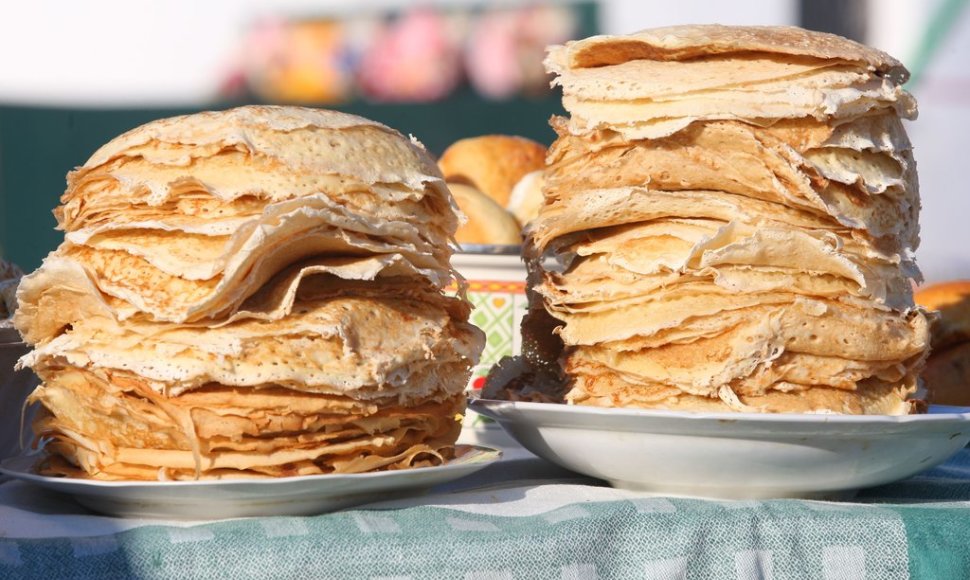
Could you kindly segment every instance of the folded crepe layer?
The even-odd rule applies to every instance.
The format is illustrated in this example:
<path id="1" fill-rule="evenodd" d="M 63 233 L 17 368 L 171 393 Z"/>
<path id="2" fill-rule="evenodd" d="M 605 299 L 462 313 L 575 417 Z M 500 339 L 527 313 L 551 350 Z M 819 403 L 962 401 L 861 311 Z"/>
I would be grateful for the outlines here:
<path id="1" fill-rule="evenodd" d="M 291 244 L 301 237 L 325 234 L 336 236 L 337 232 L 367 242 L 370 247 L 384 244 L 391 248 L 434 257 L 441 269 L 448 270 L 449 242 L 452 233 L 405 221 L 376 221 L 348 212 L 321 195 L 267 205 L 260 214 L 244 221 L 233 220 L 233 232 L 226 234 L 182 229 L 179 224 L 170 224 L 163 220 L 142 222 L 114 223 L 97 228 L 71 232 L 65 236 L 68 242 L 97 249 L 121 250 L 145 259 L 153 266 L 167 273 L 190 279 L 209 279 L 221 274 L 227 276 L 277 249 L 281 244 Z"/>
<path id="2" fill-rule="evenodd" d="M 761 395 L 737 395 L 725 384 L 715 396 L 690 395 L 672 387 L 641 386 L 626 381 L 620 376 L 606 372 L 592 374 L 580 373 L 573 376 L 573 382 L 566 398 L 570 404 L 591 406 L 659 409 L 675 411 L 785 413 L 822 413 L 899 415 L 911 413 L 912 407 L 905 397 L 915 391 L 916 375 L 909 375 L 901 381 L 886 382 L 878 379 L 869 379 L 858 384 L 854 390 L 824 387 L 806 387 L 802 385 L 778 383 L 776 388 Z"/>
<path id="3" fill-rule="evenodd" d="M 540 214 L 529 226 L 526 249 L 531 256 L 540 256 L 555 238 L 580 231 L 668 218 L 695 218 L 719 220 L 725 222 L 737 221 L 752 226 L 799 228 L 842 233 L 844 238 L 852 235 L 841 226 L 824 217 L 784 205 L 714 190 L 676 191 L 652 190 L 645 187 L 618 187 L 586 190 L 582 195 L 547 201 Z"/>
<path id="4" fill-rule="evenodd" d="M 804 158 L 823 178 L 859 189 L 871 196 L 885 194 L 897 201 L 914 202 L 907 197 L 919 197 L 913 195 L 919 189 L 910 151 L 894 155 L 835 147 L 824 147 L 801 152 Z"/>
<path id="5" fill-rule="evenodd" d="M 911 208 L 918 208 L 918 187 L 910 152 L 904 151 L 894 154 L 866 149 L 858 150 L 830 145 L 798 150 L 766 130 L 735 122 L 696 123 L 672 137 L 647 141 L 617 141 L 606 136 L 591 141 L 561 133 L 550 153 L 551 164 L 546 173 L 545 195 L 553 200 L 584 194 L 585 190 L 629 186 L 666 190 L 720 190 L 830 216 L 843 226 L 864 230 L 874 237 L 899 237 L 908 248 L 916 245 L 917 236 Z M 794 139 L 798 136 L 780 134 Z"/>
<path id="6" fill-rule="evenodd" d="M 351 176 L 340 176 L 317 173 L 287 173 L 287 168 L 260 158 L 254 159 L 239 153 L 240 159 L 225 160 L 223 156 L 199 160 L 186 167 L 164 168 L 172 175 L 162 184 L 130 183 L 131 179 L 95 172 L 73 186 L 84 193 L 69 190 L 70 199 L 56 210 L 60 225 L 69 232 L 89 230 L 99 231 L 116 223 L 126 224 L 138 220 L 194 224 L 192 218 L 201 223 L 260 215 L 264 207 L 297 201 L 304 198 L 324 198 L 344 213 L 369 222 L 403 222 L 432 225 L 447 236 L 453 235 L 457 225 L 450 196 L 442 183 L 429 184 L 422 190 L 414 191 L 401 184 L 366 184 Z M 253 165 L 265 164 L 257 171 Z M 129 160 L 124 167 L 137 163 Z M 164 195 L 155 195 L 164 189 Z"/>
<path id="7" fill-rule="evenodd" d="M 452 394 L 463 391 L 466 372 L 473 366 L 484 343 L 481 331 L 462 320 L 453 319 L 446 306 L 394 293 L 372 281 L 370 291 L 295 301 L 292 313 L 276 321 L 248 319 L 217 326 L 201 325 L 191 326 L 130 320 L 123 323 L 102 316 L 76 320 L 68 331 L 28 354 L 23 360 L 43 378 L 50 374 L 49 369 L 69 365 L 79 368 L 121 371 L 135 374 L 156 391 L 172 396 L 213 383 L 243 387 L 279 384 L 295 390 L 370 398 L 398 397 L 402 402 L 428 396 L 428 389 L 447 388 Z M 456 298 L 440 297 L 439 302 L 460 301 Z"/>
<path id="8" fill-rule="evenodd" d="M 856 361 L 839 357 L 827 357 L 787 351 L 757 360 L 730 359 L 723 353 L 713 353 L 728 364 L 716 369 L 711 361 L 703 361 L 696 367 L 675 366 L 660 368 L 655 363 L 661 359 L 670 359 L 670 355 L 686 346 L 697 347 L 697 344 L 659 350 L 654 349 L 629 356 L 618 356 L 603 349 L 584 347 L 577 349 L 570 354 L 568 367 L 572 373 L 587 372 L 590 365 L 604 372 L 614 373 L 632 384 L 662 388 L 674 387 L 686 393 L 714 397 L 722 386 L 727 385 L 738 395 L 757 396 L 779 389 L 786 390 L 792 385 L 799 385 L 803 388 L 819 387 L 854 390 L 858 383 L 874 377 L 885 382 L 900 382 L 920 360 L 916 357 L 902 362 L 888 361 Z M 696 353 L 712 349 L 692 348 L 687 350 Z"/>
<path id="9" fill-rule="evenodd" d="M 230 377 L 233 386 L 241 388 L 261 388 L 267 385 L 282 385 L 294 391 L 322 394 L 336 394 L 353 396 L 366 401 L 378 399 L 397 398 L 403 405 L 437 391 L 460 392 L 464 389 L 471 366 L 468 359 L 442 345 L 438 352 L 428 353 L 428 359 L 413 362 L 405 368 L 392 369 L 382 382 L 360 384 L 365 371 L 360 371 L 353 375 L 340 373 L 332 368 L 323 371 L 316 367 L 325 366 L 318 361 L 302 362 L 292 371 L 279 370 L 279 357 L 274 357 L 263 368 L 249 360 L 241 361 L 238 373 L 234 374 L 226 370 L 227 365 L 207 365 L 215 368 L 210 374 Z M 193 364 L 187 369 L 172 369 L 173 365 L 188 359 L 189 354 L 184 353 L 171 364 L 159 365 L 137 359 L 138 352 L 134 357 L 112 357 L 112 352 L 93 352 L 93 358 L 87 358 L 87 354 L 71 351 L 62 355 L 45 357 L 35 364 L 35 373 L 45 378 L 65 366 L 89 370 L 96 373 L 111 373 L 121 380 L 142 386 L 165 396 L 176 397 L 203 387 L 209 383 L 197 378 L 205 369 L 207 361 Z M 190 374 L 190 380 L 184 382 L 167 378 L 173 374 Z M 304 340 L 304 346 L 317 347 L 313 341 Z M 320 352 L 321 356 L 329 353 L 324 347 Z M 292 347 L 296 341 L 292 340 L 285 346 Z M 377 374 L 384 369 L 378 368 L 371 373 Z M 456 348 L 467 348 L 460 343 Z"/>
<path id="10" fill-rule="evenodd" d="M 315 255 L 356 256 L 372 254 L 400 254 L 414 266 L 415 273 L 425 276 L 438 288 L 444 288 L 457 277 L 447 261 L 450 253 L 445 237 L 432 244 L 421 237 L 418 227 L 402 222 L 369 223 L 358 216 L 345 215 L 325 197 L 317 196 L 268 206 L 258 220 L 241 225 L 233 235 L 223 239 L 160 229 L 111 230 L 94 235 L 68 235 L 68 243 L 59 250 L 59 255 L 84 263 L 99 290 L 128 303 L 133 307 L 117 315 L 123 319 L 137 312 L 148 313 L 156 319 L 181 322 L 214 316 L 235 307 L 281 269 L 306 257 Z"/>
<path id="11" fill-rule="evenodd" d="M 322 469 L 317 461 L 293 461 L 280 465 L 257 465 L 244 469 L 219 468 L 199 472 L 189 469 L 181 469 L 115 461 L 106 465 L 72 442 L 54 441 L 49 445 L 53 454 L 45 457 L 36 468 L 39 474 L 56 477 L 87 478 L 106 481 L 157 480 L 161 481 L 239 479 L 260 479 L 324 474 L 329 473 L 363 473 L 371 471 L 406 469 L 441 465 L 454 457 L 454 448 L 450 446 L 434 446 L 423 443 L 407 442 L 388 449 L 387 438 L 373 437 L 374 444 L 365 453 L 344 455 L 331 455 L 325 459 L 331 465 Z M 145 454 L 150 457 L 157 452 L 152 451 Z"/>
<path id="12" fill-rule="evenodd" d="M 316 256 L 322 256 L 319 260 L 344 267 L 333 269 L 332 273 L 354 279 L 375 277 L 384 270 L 397 275 L 413 274 L 417 284 L 441 288 L 458 277 L 446 262 L 406 246 L 395 247 L 341 230 L 329 229 L 288 240 L 270 251 L 262 248 L 234 265 L 232 276 L 200 280 L 188 279 L 156 269 L 145 259 L 121 250 L 98 250 L 66 243 L 56 252 L 47 257 L 41 267 L 25 279 L 18 292 L 23 308 L 14 321 L 23 336 L 32 342 L 46 340 L 71 321 L 72 311 L 83 307 L 77 303 L 65 311 L 42 308 L 41 303 L 61 302 L 59 296 L 69 294 L 91 305 L 85 310 L 101 310 L 120 320 L 142 315 L 154 320 L 183 323 L 207 319 L 226 318 L 237 314 L 242 304 L 282 270 Z M 355 261 L 361 268 L 351 267 Z"/>
<path id="13" fill-rule="evenodd" d="M 557 239 L 551 247 L 564 266 L 542 276 L 543 284 L 536 289 L 552 304 L 593 301 L 600 294 L 640 295 L 656 287 L 678 282 L 679 276 L 711 278 L 714 283 L 740 291 L 762 291 L 773 288 L 788 288 L 799 293 L 811 293 L 814 287 L 822 294 L 838 290 L 869 297 L 881 304 L 901 310 L 912 306 L 912 292 L 905 273 L 918 273 L 915 265 L 897 255 L 886 256 L 852 239 L 845 240 L 829 232 L 764 227 L 756 228 L 737 222 L 727 223 L 711 220 L 661 220 L 584 232 Z M 840 278 L 844 281 L 840 286 L 831 277 Z"/>
<path id="14" fill-rule="evenodd" d="M 374 216 L 399 211 L 388 203 L 418 202 L 426 198 L 445 198 L 445 192 L 432 179 L 413 188 L 402 182 L 371 181 L 358 177 L 357 167 L 343 167 L 348 172 L 340 172 L 331 162 L 341 162 L 344 158 L 322 157 L 311 164 L 290 164 L 268 155 L 237 148 L 223 150 L 214 155 L 193 157 L 188 163 L 153 162 L 142 156 L 132 157 L 124 156 L 73 177 L 67 197 L 73 202 L 82 200 L 86 203 L 99 202 L 106 206 L 139 205 L 158 208 L 187 196 L 203 194 L 232 208 L 235 201 L 243 204 L 257 200 L 263 203 L 272 203 L 326 192 L 337 202 Z M 339 134 L 336 138 L 347 148 L 359 145 Z M 192 146 L 185 146 L 185 152 L 195 153 Z"/>
<path id="15" fill-rule="evenodd" d="M 209 325 L 218 326 L 248 319 L 278 320 L 292 312 L 297 299 L 314 300 L 340 296 L 386 297 L 395 296 L 421 301 L 443 309 L 455 320 L 466 321 L 471 313 L 471 303 L 461 298 L 465 285 L 464 280 L 458 277 L 458 293 L 442 293 L 440 289 L 421 277 L 416 277 L 413 266 L 400 255 L 390 254 L 363 258 L 340 258 L 314 257 L 296 263 L 281 271 L 245 300 L 233 314 L 222 321 Z"/>
<path id="16" fill-rule="evenodd" d="M 594 362 L 572 363 L 573 368 L 567 382 L 561 377 L 539 371 L 522 357 L 511 357 L 502 361 L 488 377 L 483 393 L 485 398 L 548 403 L 564 403 L 591 406 L 641 408 L 696 412 L 829 413 L 898 415 L 913 412 L 913 405 L 905 399 L 915 388 L 917 379 L 914 373 L 904 375 L 900 380 L 886 381 L 875 377 L 834 387 L 779 381 L 766 385 L 759 383 L 759 379 L 771 381 L 771 373 L 748 380 L 748 391 L 762 394 L 747 394 L 744 381 L 736 381 L 731 385 L 724 385 L 711 396 L 689 394 L 674 386 L 655 382 L 645 382 L 616 372 Z M 776 364 L 785 365 L 786 361 L 781 356 Z M 794 367 L 794 378 L 798 378 L 798 369 Z"/>
<path id="17" fill-rule="evenodd" d="M 426 414 L 428 418 L 454 423 L 453 405 L 460 401 L 452 394 L 439 393 L 404 406 L 390 399 L 362 402 L 344 397 L 294 392 L 279 386 L 242 390 L 216 385 L 178 397 L 164 398 L 140 388 L 137 383 L 101 379 L 94 374 L 63 367 L 32 395 L 33 400 L 43 401 L 49 413 L 40 420 L 48 432 L 60 429 L 81 433 L 98 448 L 109 452 L 114 447 L 169 449 L 191 451 L 196 443 L 202 451 L 225 450 L 265 452 L 299 446 L 303 443 L 337 442 L 362 434 L 373 435 L 388 429 L 398 429 L 415 415 Z M 192 423 L 190 432 L 183 427 L 183 418 Z"/>
<path id="18" fill-rule="evenodd" d="M 253 475 L 274 476 L 338 472 L 349 473 L 410 466 L 414 461 L 440 462 L 449 456 L 460 426 L 455 417 L 464 409 L 463 396 L 421 401 L 407 407 L 384 401 L 364 405 L 344 398 L 290 393 L 279 387 L 246 396 L 226 387 L 212 386 L 198 396 L 167 398 L 101 380 L 88 373 L 66 369 L 36 391 L 32 397 L 43 402 L 46 410 L 34 425 L 39 435 L 52 439 L 46 448 L 62 460 L 49 463 L 48 471 L 66 470 L 73 476 L 103 479 L 182 479 Z M 295 421 L 303 427 L 296 432 L 288 429 Z M 287 401 L 292 401 L 297 409 L 289 408 Z M 259 428 L 255 435 L 245 431 Z"/>
<path id="19" fill-rule="evenodd" d="M 455 319 L 467 320 L 470 306 L 464 301 L 448 300 L 417 271 L 412 264 L 400 255 L 385 254 L 371 257 L 321 257 L 302 260 L 282 270 L 247 297 L 242 297 L 228 307 L 222 306 L 221 316 L 213 319 L 201 319 L 197 324 L 214 326 L 251 318 L 263 320 L 279 320 L 291 312 L 298 293 L 305 288 L 306 295 L 336 295 L 349 292 L 367 292 L 371 281 L 380 279 L 383 289 L 445 306 Z M 153 317 L 137 311 L 131 304 L 102 292 L 84 267 L 74 260 L 54 254 L 46 258 L 43 267 L 27 278 L 17 291 L 22 304 L 14 320 L 24 339 L 33 344 L 43 344 L 53 339 L 77 320 L 100 317 L 121 321 L 129 320 L 154 321 Z"/>
<path id="20" fill-rule="evenodd" d="M 663 218 L 654 220 L 586 231 L 557 238 L 548 248 L 564 267 L 570 268 L 576 259 L 603 255 L 615 266 L 646 274 L 667 270 L 683 271 L 721 264 L 774 267 L 840 274 L 861 283 L 861 270 L 892 266 L 898 271 L 907 267 L 905 256 L 883 252 L 878 248 L 853 237 L 840 237 L 833 231 L 799 228 L 762 226 L 756 227 L 741 221 L 725 221 L 716 219 Z M 776 244 L 794 252 L 799 261 L 783 261 L 780 252 L 772 248 Z M 754 247 L 764 251 L 755 254 Z"/>
<path id="21" fill-rule="evenodd" d="M 831 119 L 821 122 L 812 118 L 778 119 L 768 123 L 749 123 L 733 121 L 711 121 L 698 124 L 711 124 L 717 126 L 734 126 L 747 127 L 759 139 L 769 136 L 799 152 L 828 147 L 888 154 L 904 166 L 907 160 L 911 161 L 912 146 L 900 116 L 891 108 L 873 110 L 868 114 L 843 120 Z M 549 123 L 564 142 L 573 145 L 565 151 L 594 152 L 607 147 L 621 147 L 630 142 L 650 141 L 648 138 L 631 139 L 607 127 L 579 136 L 581 141 L 565 139 L 570 133 L 566 128 L 567 118 L 554 116 Z M 550 166 L 560 158 L 561 144 L 554 143 L 549 160 Z"/>
<path id="22" fill-rule="evenodd" d="M 564 107 L 572 114 L 567 129 L 578 136 L 606 127 L 629 139 L 660 138 L 674 134 L 699 120 L 736 119 L 767 127 L 779 119 L 811 117 L 821 120 L 850 119 L 889 107 L 902 117 L 915 118 L 916 102 L 900 87 L 909 76 L 903 65 L 886 54 L 836 36 L 784 27 L 681 26 L 647 31 L 624 36 L 598 36 L 550 48 L 544 64 L 564 89 Z"/>
<path id="23" fill-rule="evenodd" d="M 648 29 L 628 35 L 599 35 L 549 48 L 546 65 L 554 70 L 603 67 L 636 60 L 679 61 L 699 60 L 714 55 L 730 55 L 745 54 L 801 57 L 855 64 L 869 69 L 883 76 L 893 76 L 901 83 L 906 81 L 908 74 L 900 62 L 883 52 L 837 35 L 806 30 L 799 27 L 759 26 L 687 25 Z M 779 60 L 799 60 L 780 58 Z"/>
<path id="24" fill-rule="evenodd" d="M 870 78 L 853 72 L 833 72 L 819 73 L 819 78 L 808 78 L 801 84 L 784 81 L 768 85 L 756 86 L 746 90 L 730 89 L 707 91 L 697 94 L 629 100 L 586 100 L 569 93 L 568 75 L 557 80 L 564 85 L 563 107 L 572 114 L 568 125 L 570 132 L 580 135 L 601 128 L 610 128 L 632 138 L 639 130 L 647 133 L 644 137 L 657 138 L 672 134 L 697 121 L 718 120 L 741 120 L 766 126 L 774 119 L 811 117 L 821 121 L 829 119 L 849 119 L 889 107 L 903 118 L 914 119 L 918 115 L 915 99 L 899 86 L 886 79 Z M 651 135 L 643 129 L 655 123 L 664 123 L 666 128 Z M 612 67 L 617 82 L 630 73 L 619 67 Z"/>
<path id="25" fill-rule="evenodd" d="M 683 274 L 673 273 L 642 275 L 610 267 L 604 260 L 582 261 L 567 277 L 549 273 L 543 284 L 535 289 L 543 297 L 550 311 L 575 314 L 592 313 L 627 308 L 651 301 L 652 294 L 663 289 L 670 289 L 682 284 L 713 283 L 717 293 L 761 293 L 786 292 L 796 296 L 847 301 L 850 297 L 860 301 L 869 301 L 868 307 L 884 310 L 891 309 L 902 311 L 910 307 L 906 299 L 910 292 L 909 281 L 900 277 L 898 287 L 892 290 L 890 299 L 883 303 L 876 300 L 852 281 L 830 274 L 816 274 L 800 272 L 789 269 L 751 268 L 743 266 L 728 266 L 710 267 Z"/>
<path id="26" fill-rule="evenodd" d="M 620 352 L 656 348 L 671 344 L 681 344 L 721 335 L 727 330 L 743 325 L 757 324 L 760 319 L 780 317 L 784 328 L 798 331 L 795 335 L 802 351 L 835 356 L 850 356 L 843 347 L 852 346 L 857 357 L 864 360 L 884 360 L 888 358 L 875 349 L 865 344 L 865 331 L 891 331 L 893 338 L 892 350 L 896 353 L 908 353 L 911 343 L 923 344 L 927 333 L 926 325 L 929 317 L 925 311 L 914 310 L 904 314 L 882 312 L 878 321 L 864 322 L 860 331 L 854 331 L 847 337 L 839 333 L 839 324 L 857 324 L 872 306 L 864 302 L 852 303 L 845 297 L 835 300 L 814 299 L 806 297 L 797 297 L 791 304 L 777 303 L 722 311 L 712 315 L 690 316 L 677 325 L 648 334 L 641 334 L 618 340 L 609 340 L 599 344 Z M 822 321 L 817 334 L 810 325 L 818 320 Z M 833 351 L 820 350 L 824 345 L 832 345 Z"/>
<path id="27" fill-rule="evenodd" d="M 565 312 L 585 312 L 611 309 L 618 305 L 628 304 L 657 290 L 681 283 L 710 282 L 722 289 L 734 292 L 759 292 L 784 291 L 811 297 L 824 297 L 836 299 L 847 295 L 864 296 L 857 285 L 846 279 L 829 274 L 811 274 L 789 269 L 750 268 L 743 266 L 725 266 L 691 271 L 687 273 L 671 272 L 648 274 L 638 274 L 611 265 L 605 255 L 576 262 L 567 276 L 556 273 L 547 273 L 542 285 L 536 288 L 552 309 Z"/>
<path id="28" fill-rule="evenodd" d="M 922 363 L 926 345 L 918 342 L 903 343 L 893 353 L 861 353 L 870 355 L 867 359 L 852 357 L 860 349 L 850 345 L 843 351 L 838 348 L 842 342 L 832 329 L 824 327 L 807 331 L 805 327 L 786 328 L 780 315 L 740 325 L 713 337 L 635 351 L 617 351 L 608 345 L 578 347 L 569 354 L 566 371 L 574 374 L 577 364 L 596 363 L 637 383 L 673 386 L 690 394 L 713 396 L 722 385 L 731 385 L 737 394 L 761 395 L 778 382 L 851 389 L 857 382 L 873 377 L 889 382 L 900 380 L 909 370 Z M 849 331 L 847 341 L 855 341 L 856 332 Z"/>
<path id="29" fill-rule="evenodd" d="M 858 64 L 752 53 L 697 58 L 687 61 L 636 59 L 594 67 L 565 67 L 555 58 L 558 48 L 554 47 L 546 60 L 547 70 L 557 76 L 553 82 L 563 87 L 563 105 L 572 115 L 563 127 L 570 133 L 581 136 L 601 129 L 610 129 L 628 139 L 651 139 L 669 136 L 699 121 L 738 120 L 767 127 L 781 119 L 813 118 L 822 121 L 850 119 L 887 109 L 904 118 L 916 118 L 916 101 L 903 89 L 898 77 L 880 75 L 867 66 Z"/>
<path id="30" fill-rule="evenodd" d="M 642 59 L 595 67 L 562 67 L 552 58 L 548 61 L 551 71 L 557 75 L 554 82 L 563 87 L 564 93 L 585 101 L 608 100 L 619 101 L 681 99 L 686 97 L 701 98 L 720 91 L 736 91 L 742 94 L 770 92 L 782 85 L 807 86 L 817 85 L 834 86 L 833 81 L 851 82 L 867 76 L 865 70 L 853 65 L 810 58 L 793 59 L 761 54 L 737 54 L 706 57 L 685 62 Z"/>
<path id="31" fill-rule="evenodd" d="M 69 237 L 66 245 L 61 248 L 62 256 L 85 252 L 89 263 L 91 254 L 126 255 L 145 264 L 138 271 L 157 271 L 159 276 L 226 285 L 265 261 L 293 261 L 292 255 L 354 256 L 371 255 L 399 255 L 410 260 L 418 267 L 426 269 L 425 274 L 437 287 L 446 287 L 454 276 L 449 264 L 447 251 L 415 238 L 401 238 L 364 233 L 333 225 L 317 218 L 314 212 L 301 210 L 285 216 L 277 224 L 261 224 L 254 228 L 243 227 L 232 237 L 219 237 L 158 229 L 117 230 L 97 235 L 76 243 Z M 124 285 L 134 288 L 139 286 L 134 280 Z M 302 245 L 316 250 L 309 252 Z"/>
<path id="32" fill-rule="evenodd" d="M 583 313 L 570 313 L 547 309 L 550 314 L 564 323 L 558 332 L 567 345 L 589 345 L 630 341 L 628 348 L 636 349 L 631 345 L 658 344 L 650 337 L 674 335 L 680 338 L 658 343 L 680 342 L 724 329 L 725 322 L 742 320 L 757 308 L 780 312 L 786 327 L 791 327 L 806 344 L 803 351 L 838 356 L 841 352 L 848 358 L 868 360 L 882 360 L 907 357 L 911 349 L 926 349 L 928 345 L 928 332 L 925 314 L 919 310 L 899 313 L 868 308 L 866 304 L 849 304 L 845 301 L 817 299 L 781 292 L 753 294 L 707 291 L 685 284 L 628 307 Z M 833 340 L 814 342 L 821 335 L 831 336 Z M 879 341 L 872 341 L 873 336 L 881 337 Z"/>
<path id="33" fill-rule="evenodd" d="M 332 111 L 299 107 L 247 106 L 219 112 L 208 112 L 159 120 L 141 126 L 114 139 L 95 152 L 86 164 L 70 175 L 66 203 L 73 195 L 71 184 L 104 165 L 121 158 L 143 159 L 154 165 L 185 166 L 197 158 L 211 157 L 226 149 L 241 151 L 251 156 L 264 156 L 275 161 L 283 167 L 306 173 L 351 176 L 367 184 L 402 184 L 413 190 L 422 191 L 427 183 L 441 183 L 441 174 L 421 144 L 379 123 L 353 115 Z M 291 194 L 284 190 L 279 192 L 284 197 Z M 159 194 L 164 197 L 164 187 Z"/>

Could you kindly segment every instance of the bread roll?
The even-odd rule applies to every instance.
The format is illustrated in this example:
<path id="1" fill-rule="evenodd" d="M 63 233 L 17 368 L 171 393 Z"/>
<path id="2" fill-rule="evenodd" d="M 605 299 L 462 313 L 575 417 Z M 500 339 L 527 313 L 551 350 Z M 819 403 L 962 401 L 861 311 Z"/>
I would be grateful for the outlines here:
<path id="1" fill-rule="evenodd" d="M 939 311 L 939 317 L 931 324 L 931 337 L 932 351 L 922 376 L 933 404 L 970 406 L 970 280 L 957 280 L 926 286 L 915 293 L 915 301 L 922 306 Z"/>
<path id="2" fill-rule="evenodd" d="M 447 183 L 460 209 L 467 217 L 467 222 L 460 226 L 456 234 L 456 240 L 462 244 L 483 244 L 516 245 L 521 243 L 520 226 L 512 216 L 492 199 L 474 187 L 459 183 Z"/>
<path id="3" fill-rule="evenodd" d="M 965 342 L 938 352 L 934 352 L 927 361 L 922 377 L 929 394 L 929 399 L 933 404 L 944 405 L 970 406 L 970 342 Z"/>
<path id="4" fill-rule="evenodd" d="M 970 341 L 970 280 L 958 280 L 935 284 L 919 289 L 914 296 L 915 302 L 927 308 L 940 311 L 940 319 L 933 323 L 931 331 L 932 349 L 937 351 L 962 342 Z"/>
<path id="5" fill-rule="evenodd" d="M 507 207 L 508 211 L 512 213 L 523 227 L 537 216 L 544 199 L 542 191 L 544 180 L 544 173 L 541 169 L 529 173 L 522 177 L 513 189 Z"/>
<path id="6" fill-rule="evenodd" d="M 501 135 L 486 135 L 460 140 L 452 144 L 443 154 L 438 162 L 440 168 L 446 180 L 450 183 L 465 183 L 474 186 L 494 200 L 502 207 L 508 207 L 509 199 L 513 188 L 526 174 L 543 168 L 546 151 L 544 146 L 534 141 L 522 137 Z"/>

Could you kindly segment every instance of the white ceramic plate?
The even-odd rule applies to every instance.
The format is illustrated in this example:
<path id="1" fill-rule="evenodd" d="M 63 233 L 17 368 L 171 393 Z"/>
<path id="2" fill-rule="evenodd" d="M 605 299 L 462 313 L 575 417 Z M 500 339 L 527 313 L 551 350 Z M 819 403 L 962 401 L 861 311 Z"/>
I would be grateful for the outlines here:
<path id="1" fill-rule="evenodd" d="M 495 419 L 530 452 L 581 474 L 603 479 L 616 487 L 670 495 L 724 498 L 762 498 L 795 497 L 833 498 L 848 497 L 857 490 L 906 478 L 945 461 L 970 441 L 970 408 L 931 408 L 931 414 L 900 416 L 700 413 L 584 407 L 552 404 L 478 400 L 470 401 L 468 408 Z"/>
<path id="2" fill-rule="evenodd" d="M 335 474 L 268 479 L 215 480 L 167 482 L 110 482 L 42 476 L 31 472 L 38 455 L 13 457 L 0 463 L 0 472 L 52 490 L 72 495 L 81 504 L 91 509 L 114 516 L 173 519 L 212 519 L 257 516 L 309 515 L 332 511 L 372 501 L 389 499 L 426 490 L 434 486 L 466 476 L 501 458 L 501 452 L 487 447 L 459 445 L 455 459 L 441 466 L 357 474 Z"/>

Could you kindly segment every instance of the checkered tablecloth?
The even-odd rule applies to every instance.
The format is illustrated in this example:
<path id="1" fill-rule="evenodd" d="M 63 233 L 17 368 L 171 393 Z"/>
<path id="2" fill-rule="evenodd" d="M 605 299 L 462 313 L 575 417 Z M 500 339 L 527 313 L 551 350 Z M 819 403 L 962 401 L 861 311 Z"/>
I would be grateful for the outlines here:
<path id="1" fill-rule="evenodd" d="M 513 447 L 504 460 L 473 476 L 439 488 L 424 496 L 368 505 L 320 516 L 259 518 L 206 522 L 175 522 L 118 519 L 92 514 L 68 498 L 16 481 L 0 482 L 0 578 L 461 578 L 469 580 L 627 578 L 652 579 L 966 579 L 970 578 L 970 450 L 964 450 L 944 465 L 906 481 L 862 492 L 851 502 L 840 503 L 794 500 L 720 501 L 651 497 L 611 488 L 560 469 Z"/>

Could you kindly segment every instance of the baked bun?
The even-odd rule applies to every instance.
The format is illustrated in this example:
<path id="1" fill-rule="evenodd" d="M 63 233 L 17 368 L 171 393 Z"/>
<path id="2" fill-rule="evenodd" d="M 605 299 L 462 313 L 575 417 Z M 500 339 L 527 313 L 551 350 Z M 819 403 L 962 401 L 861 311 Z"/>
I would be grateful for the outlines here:
<path id="1" fill-rule="evenodd" d="M 507 207 L 508 211 L 512 213 L 523 227 L 537 217 L 544 200 L 542 189 L 544 181 L 544 173 L 541 169 L 527 174 L 520 179 L 513 188 Z"/>
<path id="2" fill-rule="evenodd" d="M 940 318 L 931 327 L 931 343 L 934 351 L 963 342 L 970 341 L 970 280 L 957 280 L 927 286 L 918 290 L 914 296 L 915 302 L 929 309 L 940 311 Z"/>
<path id="3" fill-rule="evenodd" d="M 965 342 L 932 354 L 926 364 L 922 376 L 931 400 L 933 404 L 964 406 L 970 406 L 970 342 Z"/>
<path id="4" fill-rule="evenodd" d="M 486 135 L 457 141 L 447 148 L 437 163 L 448 183 L 464 183 L 472 185 L 493 199 L 502 207 L 507 207 L 513 187 L 527 174 L 543 168 L 546 151 L 544 146 L 534 141 L 522 137 L 501 135 Z"/>
<path id="5" fill-rule="evenodd" d="M 456 234 L 456 240 L 462 244 L 484 244 L 517 245 L 521 243 L 521 237 L 520 228 L 513 216 L 491 198 L 472 186 L 460 183 L 447 183 L 460 210 L 467 216 L 467 222 L 460 226 Z"/>
<path id="6" fill-rule="evenodd" d="M 922 375 L 933 403 L 948 405 L 970 406 L 970 280 L 958 280 L 928 286 L 917 291 L 914 298 L 917 303 L 927 308 L 939 311 L 939 317 L 931 324 L 931 338 L 932 350 Z"/>

